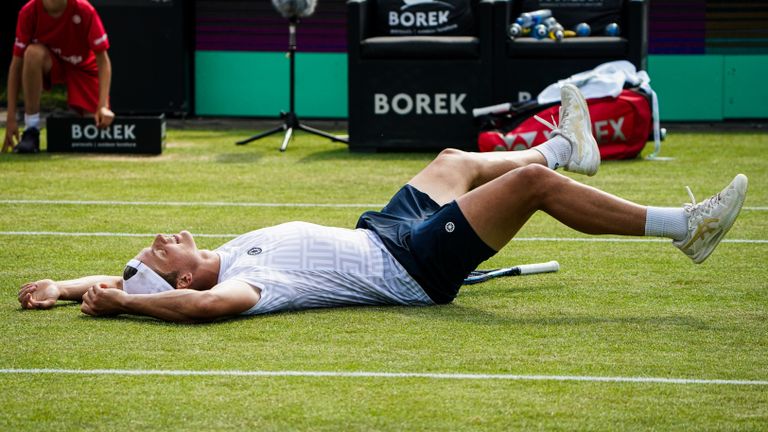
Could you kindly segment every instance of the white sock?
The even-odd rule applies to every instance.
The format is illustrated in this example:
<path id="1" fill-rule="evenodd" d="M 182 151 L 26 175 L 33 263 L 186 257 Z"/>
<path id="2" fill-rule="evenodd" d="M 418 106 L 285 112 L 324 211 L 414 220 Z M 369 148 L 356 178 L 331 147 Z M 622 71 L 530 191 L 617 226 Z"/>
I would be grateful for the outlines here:
<path id="1" fill-rule="evenodd" d="M 571 156 L 571 146 L 570 142 L 560 135 L 556 135 L 542 144 L 532 148 L 538 151 L 545 157 L 549 168 L 554 170 L 567 164 Z"/>
<path id="2" fill-rule="evenodd" d="M 32 115 L 25 114 L 24 119 L 26 129 L 27 128 L 32 128 L 39 129 L 40 119 L 40 113 L 38 112 L 39 113 L 31 114 Z"/>
<path id="3" fill-rule="evenodd" d="M 649 207 L 647 209 L 647 213 L 645 229 L 645 235 L 649 236 L 666 237 L 675 240 L 681 240 L 686 237 L 688 230 L 688 219 L 683 208 L 663 207 Z"/>

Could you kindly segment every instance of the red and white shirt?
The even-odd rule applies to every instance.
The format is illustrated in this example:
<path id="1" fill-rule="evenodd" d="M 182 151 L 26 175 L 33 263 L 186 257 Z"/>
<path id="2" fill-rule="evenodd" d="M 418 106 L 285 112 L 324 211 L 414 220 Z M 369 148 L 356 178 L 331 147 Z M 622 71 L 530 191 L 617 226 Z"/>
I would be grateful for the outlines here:
<path id="1" fill-rule="evenodd" d="M 44 45 L 61 60 L 84 70 L 98 70 L 94 52 L 106 51 L 109 47 L 109 42 L 101 20 L 93 6 L 87 0 L 68 0 L 66 8 L 62 15 L 56 18 L 49 15 L 44 8 L 42 0 L 31 0 L 19 11 L 13 55 L 18 57 L 22 57 L 28 45 L 34 43 L 39 43 Z"/>

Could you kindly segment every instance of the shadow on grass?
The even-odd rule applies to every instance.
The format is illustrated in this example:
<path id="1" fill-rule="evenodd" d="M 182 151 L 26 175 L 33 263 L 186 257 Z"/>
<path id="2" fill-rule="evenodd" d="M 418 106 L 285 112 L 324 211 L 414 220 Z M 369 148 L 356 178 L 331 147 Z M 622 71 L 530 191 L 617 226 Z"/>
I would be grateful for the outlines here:
<path id="1" fill-rule="evenodd" d="M 559 291 L 563 288 L 559 285 L 553 285 L 539 284 L 522 287 L 509 288 L 508 286 L 491 286 L 485 287 L 480 284 L 474 284 L 476 285 L 462 287 L 460 291 L 460 296 L 463 298 L 470 298 L 482 296 L 482 297 L 486 296 L 490 293 L 503 293 L 503 296 L 508 297 L 516 296 L 521 294 L 545 291 Z"/>
<path id="2" fill-rule="evenodd" d="M 518 317 L 502 315 L 483 309 L 454 304 L 423 307 L 377 307 L 376 313 L 410 317 L 430 321 L 439 321 L 463 323 L 477 325 L 508 327 L 513 326 L 566 326 L 570 327 L 609 324 L 616 324 L 649 327 L 684 327 L 696 330 L 714 330 L 713 327 L 700 320 L 685 316 L 630 316 L 614 317 L 592 316 L 564 316 Z M 105 317 L 93 317 L 83 314 L 78 318 L 82 320 L 100 320 L 112 322 L 139 323 L 158 327 L 193 328 L 218 327 L 245 321 L 253 321 L 256 326 L 259 320 L 292 314 L 333 314 L 342 308 L 346 313 L 358 311 L 366 313 L 371 312 L 371 307 L 353 307 L 321 309 L 259 316 L 240 316 L 203 323 L 172 323 L 149 317 L 130 315 L 121 315 Z"/>
<path id="3" fill-rule="evenodd" d="M 78 319 L 89 320 L 100 320 L 113 322 L 140 323 L 164 327 L 192 327 L 196 328 L 210 326 L 216 326 L 229 323 L 233 323 L 254 318 L 247 316 L 238 316 L 220 319 L 208 322 L 192 323 L 177 323 L 165 321 L 156 318 L 145 316 L 123 314 L 111 316 L 103 316 L 95 317 L 83 314 Z"/>
<path id="4" fill-rule="evenodd" d="M 8 153 L 0 154 L 0 164 L 5 163 L 23 164 L 24 163 L 37 163 L 41 161 L 48 161 L 53 159 L 54 153 L 49 153 L 43 150 L 39 153 L 35 154 L 26 154 Z"/>
<path id="5" fill-rule="evenodd" d="M 50 153 L 43 149 L 39 153 L 33 154 L 22 154 L 12 153 L 0 154 L 0 164 L 4 163 L 25 164 L 35 164 L 43 162 L 70 160 L 86 160 L 93 159 L 97 160 L 107 158 L 115 160 L 124 160 L 129 161 L 142 160 L 154 160 L 163 156 L 162 155 L 146 154 L 133 154 L 86 152 L 60 152 Z"/>
<path id="6" fill-rule="evenodd" d="M 263 151 L 253 151 L 246 153 L 241 152 L 233 153 L 221 153 L 217 154 L 215 158 L 215 162 L 224 164 L 241 163 L 255 163 L 259 161 L 263 158 Z"/>
<path id="7" fill-rule="evenodd" d="M 455 304 L 419 308 L 399 307 L 382 310 L 383 312 L 403 316 L 420 318 L 431 321 L 438 321 L 459 322 L 476 325 L 497 326 L 509 327 L 514 326 L 588 326 L 604 324 L 638 325 L 646 327 L 657 327 L 664 326 L 685 327 L 696 330 L 714 330 L 712 326 L 701 320 L 687 316 L 617 316 L 613 317 L 605 316 L 558 315 L 554 316 L 522 317 L 505 315 L 500 315 L 489 310 Z"/>
<path id="8" fill-rule="evenodd" d="M 80 302 L 70 301 L 58 301 L 54 306 L 48 309 L 24 309 L 20 306 L 17 307 L 16 310 L 17 313 L 31 313 L 44 312 L 53 310 L 58 309 L 64 309 L 77 307 L 79 309 L 81 304 Z"/>
<path id="9" fill-rule="evenodd" d="M 103 317 L 93 317 L 83 314 L 78 317 L 82 320 L 100 320 L 112 322 L 139 323 L 163 327 L 187 327 L 194 328 L 231 325 L 248 321 L 254 321 L 254 325 L 258 325 L 258 321 L 263 320 L 279 319 L 283 320 L 308 314 L 315 314 L 319 318 L 340 313 L 380 314 L 410 318 L 425 321 L 425 326 L 431 326 L 426 322 L 435 321 L 450 322 L 489 326 L 588 326 L 604 324 L 615 324 L 654 327 L 666 326 L 685 327 L 695 330 L 711 330 L 716 329 L 704 321 L 688 316 L 671 315 L 663 316 L 602 316 L 568 315 L 559 312 L 555 315 L 529 316 L 524 317 L 499 314 L 491 310 L 453 303 L 448 305 L 426 306 L 357 306 L 333 308 L 323 308 L 254 316 L 240 316 L 199 323 L 172 323 L 150 317 L 126 314 Z M 79 302 L 59 302 L 52 309 L 72 309 L 81 307 Z M 556 288 L 543 286 L 534 288 L 525 288 L 513 291 L 537 291 Z M 26 310 L 18 307 L 16 313 L 26 313 L 45 312 L 45 310 Z"/>

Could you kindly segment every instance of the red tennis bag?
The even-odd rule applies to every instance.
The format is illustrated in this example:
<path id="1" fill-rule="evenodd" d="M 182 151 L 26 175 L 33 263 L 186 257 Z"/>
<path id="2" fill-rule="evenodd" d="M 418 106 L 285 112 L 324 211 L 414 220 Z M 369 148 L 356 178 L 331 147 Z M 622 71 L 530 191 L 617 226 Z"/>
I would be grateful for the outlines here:
<path id="1" fill-rule="evenodd" d="M 650 97 L 640 90 L 632 89 L 624 89 L 617 98 L 607 97 L 587 100 L 592 124 L 592 132 L 596 139 L 602 159 L 625 159 L 637 157 L 653 133 L 653 127 Z M 481 152 L 494 151 L 522 150 L 531 148 L 544 142 L 549 139 L 550 131 L 548 127 L 533 118 L 534 114 L 549 122 L 554 118 L 559 125 L 559 103 L 540 105 L 530 103 L 522 106 L 512 107 L 508 112 L 488 114 L 481 119 L 481 131 L 478 137 L 478 147 Z"/>

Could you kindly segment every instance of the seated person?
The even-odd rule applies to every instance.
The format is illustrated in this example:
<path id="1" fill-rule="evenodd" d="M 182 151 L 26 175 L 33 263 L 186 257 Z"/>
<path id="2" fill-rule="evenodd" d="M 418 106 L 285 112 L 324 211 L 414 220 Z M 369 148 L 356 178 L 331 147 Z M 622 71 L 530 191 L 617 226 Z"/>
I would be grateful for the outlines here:
<path id="1" fill-rule="evenodd" d="M 66 84 L 68 105 L 82 115 L 92 115 L 97 126 L 102 128 L 110 125 L 115 117 L 109 106 L 109 96 L 111 77 L 111 64 L 107 52 L 109 42 L 100 18 L 94 8 L 86 0 L 31 0 L 19 11 L 13 55 L 9 71 L 7 92 L 8 104 L 6 130 L 2 151 L 6 152 L 12 149 L 20 153 L 35 153 L 39 151 L 40 100 L 43 88 L 48 89 L 55 84 Z M 20 86 L 23 90 L 25 105 L 25 129 L 20 141 L 16 110 Z"/>

